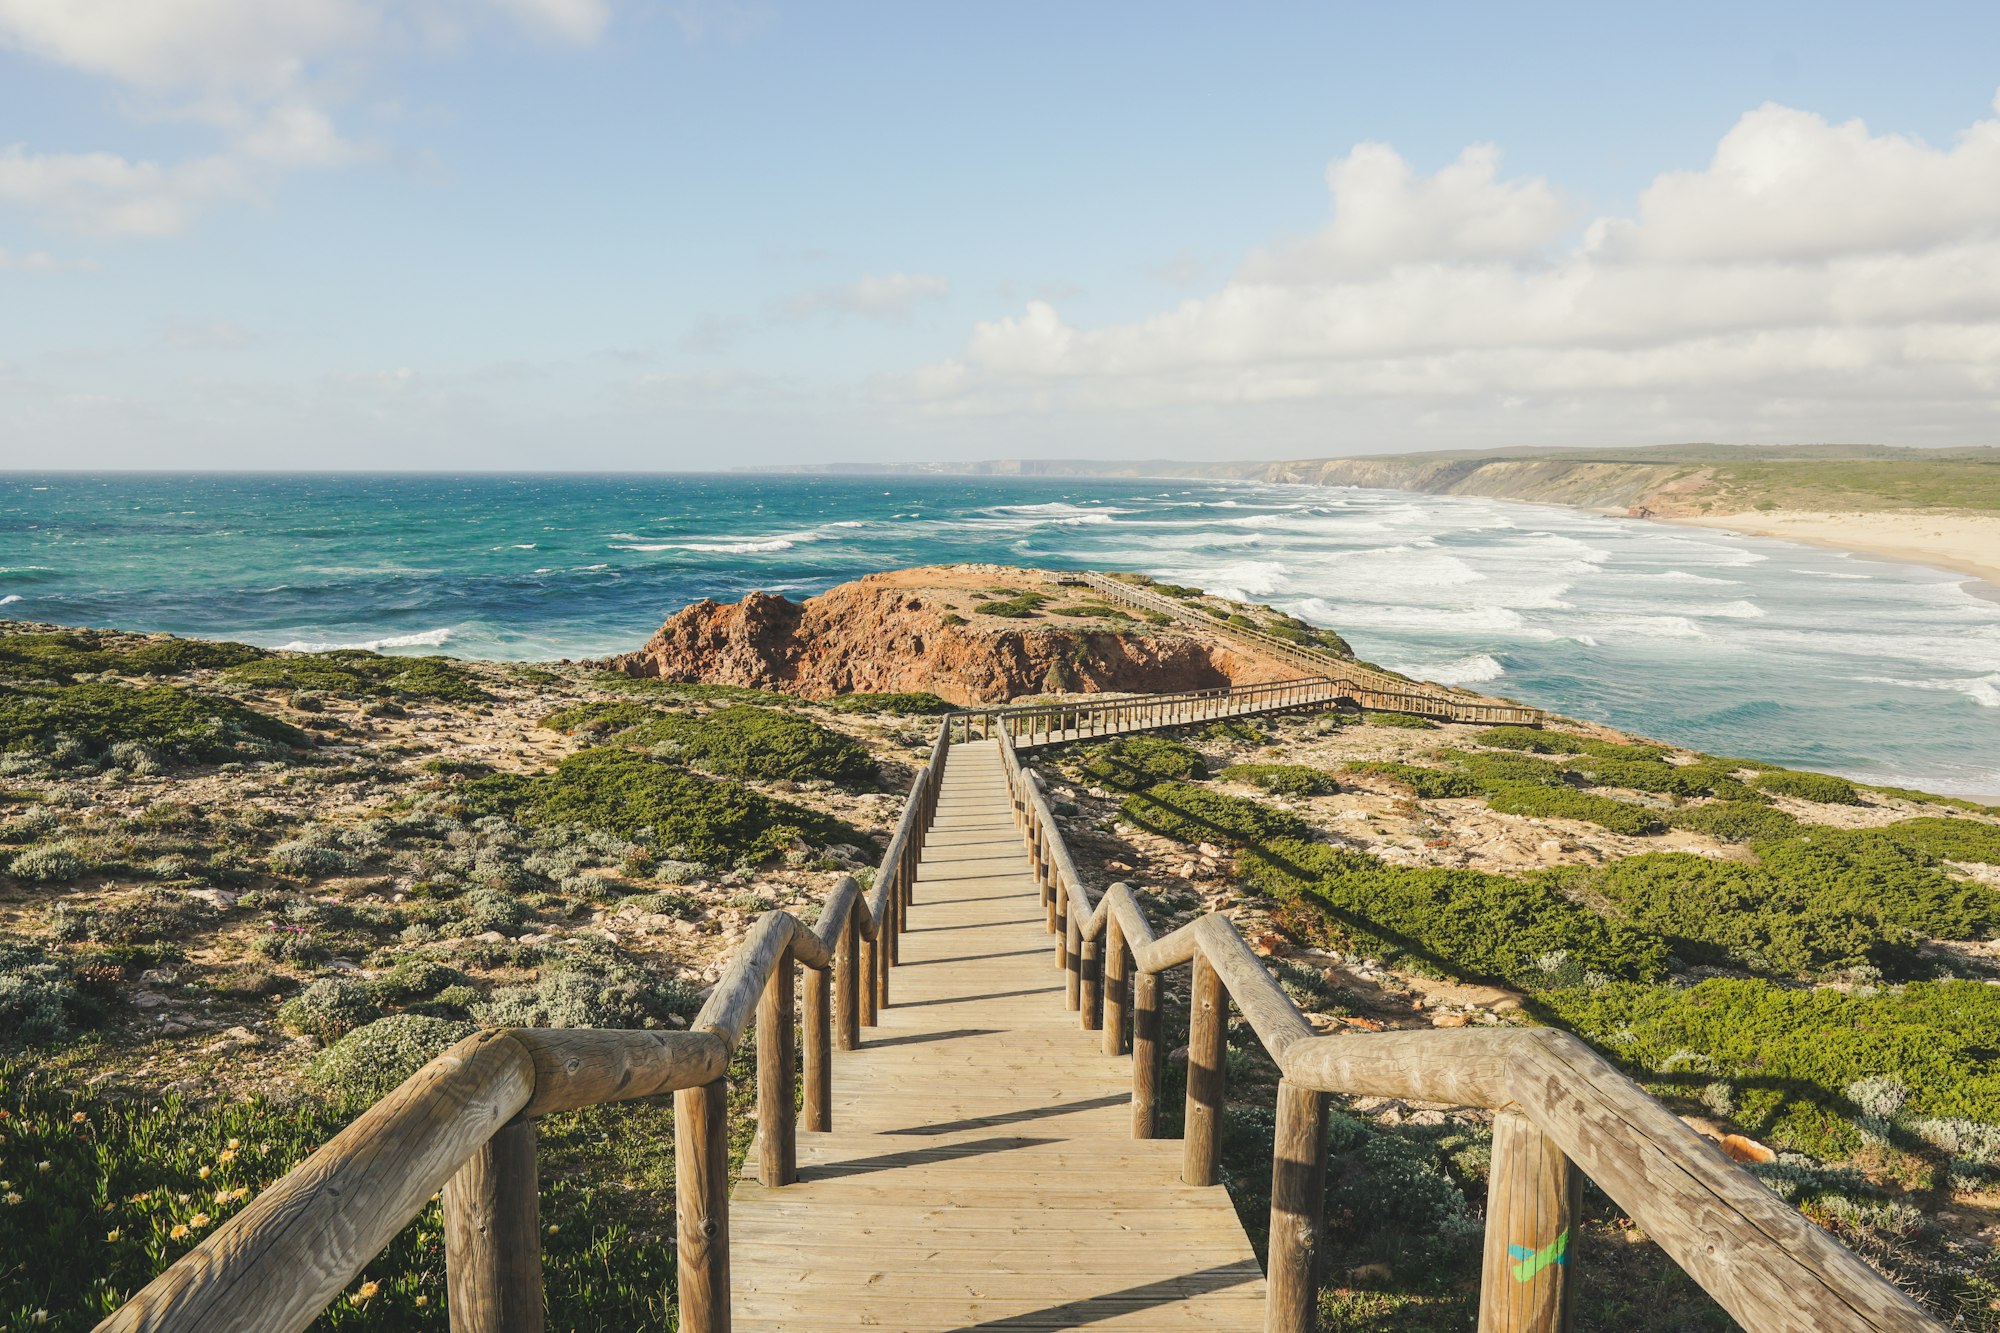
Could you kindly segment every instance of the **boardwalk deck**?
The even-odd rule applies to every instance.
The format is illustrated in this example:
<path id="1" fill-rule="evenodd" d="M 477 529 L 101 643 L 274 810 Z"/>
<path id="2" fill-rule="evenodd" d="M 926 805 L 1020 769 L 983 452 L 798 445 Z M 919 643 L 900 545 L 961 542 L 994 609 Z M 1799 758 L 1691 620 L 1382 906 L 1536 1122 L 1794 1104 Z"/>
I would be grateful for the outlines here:
<path id="1" fill-rule="evenodd" d="M 776 1190 L 746 1178 L 735 1187 L 729 1217 L 736 1330 L 838 1330 L 1261 1329 L 1266 1284 L 1225 1190 L 1180 1184 L 1181 1143 L 1131 1139 L 1129 1060 L 1108 1058 L 1063 1003 L 1063 984 L 994 743 L 975 742 L 952 747 L 888 1006 L 858 1050 L 834 1062 L 833 1133 L 799 1134 L 799 1181 Z"/>

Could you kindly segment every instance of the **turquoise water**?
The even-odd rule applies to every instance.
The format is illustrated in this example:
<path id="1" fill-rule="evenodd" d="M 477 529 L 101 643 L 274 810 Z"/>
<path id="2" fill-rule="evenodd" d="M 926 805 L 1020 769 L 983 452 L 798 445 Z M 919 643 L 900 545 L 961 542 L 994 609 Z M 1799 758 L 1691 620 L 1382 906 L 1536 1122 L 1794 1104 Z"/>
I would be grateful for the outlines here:
<path id="1" fill-rule="evenodd" d="M 1364 656 L 1423 677 L 1471 685 L 1690 745 L 1948 792 L 2000 795 L 2000 608 L 1960 576 L 1778 542 L 1503 502 L 1382 492 L 1179 482 L 709 476 L 41 476 L 0 474 L 0 616 L 236 638 L 272 647 L 360 646 L 510 659 L 594 656 L 637 646 L 669 612 L 701 596 L 732 600 L 755 587 L 800 596 L 884 566 L 969 560 L 1138 570 L 1277 605 L 1346 634 Z"/>

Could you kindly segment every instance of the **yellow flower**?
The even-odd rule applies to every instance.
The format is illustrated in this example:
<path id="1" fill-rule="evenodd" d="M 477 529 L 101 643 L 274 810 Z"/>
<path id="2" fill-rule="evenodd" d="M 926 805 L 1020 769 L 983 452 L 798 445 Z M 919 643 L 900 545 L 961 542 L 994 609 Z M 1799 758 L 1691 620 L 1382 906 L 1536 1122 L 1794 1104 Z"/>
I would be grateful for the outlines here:
<path id="1" fill-rule="evenodd" d="M 197 1212 L 189 1221 L 191 1226 L 196 1229 L 206 1227 L 212 1220 L 209 1214 L 205 1212 Z"/>
<path id="2" fill-rule="evenodd" d="M 241 1145 L 240 1139 L 232 1137 L 227 1141 L 226 1148 L 232 1152 L 239 1149 Z"/>
<path id="3" fill-rule="evenodd" d="M 45 1309 L 37 1309 L 30 1317 L 31 1323 L 38 1326 L 42 1325 L 46 1325 L 49 1319 L 49 1312 Z"/>
<path id="4" fill-rule="evenodd" d="M 211 1175 L 212 1168 L 206 1165 L 198 1169 L 197 1173 L 199 1178 L 205 1180 Z"/>
<path id="5" fill-rule="evenodd" d="M 237 1154 L 235 1150 L 224 1150 L 218 1156 L 218 1161 L 223 1164 L 229 1163 L 235 1160 Z"/>
<path id="6" fill-rule="evenodd" d="M 5 1203 L 10 1206 L 18 1205 L 23 1202 L 23 1196 L 16 1192 L 9 1191 L 4 1196 Z"/>
<path id="7" fill-rule="evenodd" d="M 106 1239 L 108 1243 L 116 1243 L 122 1238 L 122 1230 L 114 1228 L 107 1233 Z"/>
<path id="8" fill-rule="evenodd" d="M 72 1114 L 72 1123 L 79 1124 L 83 1124 L 88 1122 L 88 1118 L 86 1114 L 80 1111 Z"/>
<path id="9" fill-rule="evenodd" d="M 377 1295 L 380 1289 L 378 1282 L 371 1280 L 365 1282 L 351 1295 L 350 1299 L 353 1304 L 359 1305 L 363 1304 Z"/>
<path id="10" fill-rule="evenodd" d="M 47 1173 L 52 1169 L 52 1162 L 45 1160 L 37 1162 L 37 1168 L 38 1172 Z"/>
<path id="11" fill-rule="evenodd" d="M 189 1227 L 185 1224 L 177 1224 L 170 1230 L 169 1235 L 171 1240 L 180 1240 L 186 1238 L 190 1233 Z"/>

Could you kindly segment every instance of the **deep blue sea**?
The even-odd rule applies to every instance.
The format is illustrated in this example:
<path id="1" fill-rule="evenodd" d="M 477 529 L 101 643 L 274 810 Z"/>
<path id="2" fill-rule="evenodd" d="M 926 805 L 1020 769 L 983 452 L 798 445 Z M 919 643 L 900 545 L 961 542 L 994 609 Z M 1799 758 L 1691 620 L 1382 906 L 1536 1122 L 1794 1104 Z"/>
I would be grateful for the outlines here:
<path id="1" fill-rule="evenodd" d="M 272 647 L 350 646 L 513 660 L 592 656 L 635 647 L 671 612 L 701 596 L 732 600 L 755 588 L 802 596 L 881 567 L 968 560 L 1137 570 L 1282 607 L 1347 635 L 1363 656 L 1425 678 L 1462 683 L 1701 748 L 1948 792 L 2000 797 L 2000 608 L 1959 575 L 1767 540 L 1506 502 L 1385 492 L 1193 482 L 727 475 L 501 476 L 97 475 L 0 473 L 0 616 L 240 639 Z"/>

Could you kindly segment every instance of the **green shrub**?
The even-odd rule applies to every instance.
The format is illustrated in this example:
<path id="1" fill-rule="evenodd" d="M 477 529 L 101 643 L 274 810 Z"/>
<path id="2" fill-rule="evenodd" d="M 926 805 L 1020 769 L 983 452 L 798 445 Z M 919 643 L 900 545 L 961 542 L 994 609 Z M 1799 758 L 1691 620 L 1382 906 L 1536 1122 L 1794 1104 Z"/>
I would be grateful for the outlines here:
<path id="1" fill-rule="evenodd" d="M 265 858 L 274 873 L 301 879 L 310 879 L 354 873 L 362 868 L 363 861 L 341 848 L 314 839 L 300 838 L 278 843 Z"/>
<path id="2" fill-rule="evenodd" d="M 1918 817 L 1884 826 L 1874 832 L 1915 854 L 1929 859 L 1930 864 L 1943 860 L 2000 865 L 2000 824 L 1952 817 Z"/>
<path id="3" fill-rule="evenodd" d="M 91 631 L 10 633 L 0 632 L 0 678 L 65 682 L 76 674 L 112 672 L 130 675 L 159 676 L 238 665 L 266 656 L 265 651 L 245 644 L 169 638 L 126 647 L 111 638 Z"/>
<path id="4" fill-rule="evenodd" d="M 1883 946 L 1901 941 L 1907 932 L 1886 925 L 1871 905 L 1775 874 L 1765 868 L 1682 853 L 1656 853 L 1624 858 L 1599 867 L 1557 872 L 1572 888 L 1604 898 L 1644 928 L 1662 933 L 1686 962 L 1709 964 L 1735 962 L 1755 970 L 1791 976 L 1811 976 L 1864 963 L 1880 965 L 1890 962 Z"/>
<path id="5" fill-rule="evenodd" d="M 29 848 L 15 855 L 8 864 L 8 873 L 16 878 L 30 881 L 51 883 L 72 881 L 86 873 L 89 867 L 73 848 L 64 844 L 48 844 Z"/>
<path id="6" fill-rule="evenodd" d="M 355 649 L 339 649 L 322 652 L 275 655 L 233 666 L 225 673 L 229 679 L 254 688 L 285 691 L 310 690 L 347 697 L 401 695 L 450 702 L 479 702 L 488 697 L 473 674 L 450 659 L 438 656 L 418 657 L 392 657 Z"/>
<path id="7" fill-rule="evenodd" d="M 1208 842 L 1247 847 L 1282 838 L 1302 839 L 1310 836 L 1310 826 L 1298 816 L 1249 799 L 1231 796 L 1185 782 L 1161 782 L 1128 797 L 1121 806 L 1121 815 L 1142 829 L 1186 843 Z"/>
<path id="8" fill-rule="evenodd" d="M 20 844 L 34 842 L 58 831 L 61 826 L 61 820 L 52 810 L 37 807 L 11 818 L 0 820 L 0 843 Z"/>
<path id="9" fill-rule="evenodd" d="M 182 674 L 190 671 L 228 668 L 263 659 L 269 655 L 266 650 L 231 641 L 213 641 L 170 638 L 148 643 L 123 654 L 117 669 L 129 674 L 152 676 Z"/>
<path id="10" fill-rule="evenodd" d="M 1259 744 L 1269 739 L 1266 733 L 1252 723 L 1239 719 L 1226 719 L 1209 723 L 1200 733 L 1202 739 L 1215 742 L 1246 744 Z"/>
<path id="11" fill-rule="evenodd" d="M 1160 782 L 1198 779 L 1206 775 L 1206 761 L 1200 752 L 1187 745 L 1157 736 L 1141 734 L 1120 738 L 1086 751 L 1079 761 L 1078 772 L 1087 780 L 1119 790 L 1138 791 Z"/>
<path id="12" fill-rule="evenodd" d="M 1005 618 L 1019 619 L 1032 617 L 1053 598 L 1031 591 L 1014 593 L 1002 599 L 980 603 L 974 609 L 977 613 Z M 1002 592 L 1009 592 L 1012 590 L 996 590 Z"/>
<path id="13" fill-rule="evenodd" d="M 1685 989 L 1628 985 L 1553 992 L 1543 999 L 1554 1016 L 1646 1079 L 1684 1087 L 1722 1077 L 1737 1080 L 1735 1119 L 1752 1134 L 1776 1145 L 1825 1156 L 1839 1156 L 1860 1145 L 1847 1090 L 1865 1079 L 1894 1075 L 1909 1088 L 1902 1116 L 1952 1118 L 2000 1125 L 2000 1064 L 1989 1057 L 2000 1045 L 2000 988 L 1969 981 L 1926 982 L 1868 990 L 1803 989 L 1761 980 L 1715 979 Z"/>
<path id="14" fill-rule="evenodd" d="M 71 763 L 100 756 L 120 742 L 133 742 L 173 762 L 199 762 L 272 756 L 282 746 L 308 747 L 312 742 L 302 732 L 230 700 L 195 693 L 173 686 L 136 687 L 94 680 L 57 688 L 0 686 L 0 750 L 37 753 Z"/>
<path id="15" fill-rule="evenodd" d="M 1642 837 L 1662 831 L 1665 825 L 1656 812 L 1632 804 L 1578 790 L 1568 784 L 1566 771 L 1559 765 L 1523 755 L 1445 751 L 1478 785 L 1491 808 L 1497 812 L 1548 818 L 1570 818 L 1595 823 L 1612 831 Z"/>
<path id="16" fill-rule="evenodd" d="M 1254 786 L 1274 794 L 1301 797 L 1332 795 L 1339 790 L 1339 785 L 1331 775 L 1322 770 L 1304 765 L 1268 763 L 1235 764 L 1222 770 L 1220 777 Z"/>
<path id="17" fill-rule="evenodd" d="M 1627 745 L 1565 732 L 1520 726 L 1504 725 L 1485 730 L 1474 737 L 1474 743 L 1488 747 L 1534 753 L 1563 755 L 1580 754 L 1603 758 L 1631 758 L 1659 755 L 1658 747 L 1643 744 Z"/>
<path id="18" fill-rule="evenodd" d="M 534 986 L 496 989 L 490 1002 L 475 1011 L 480 1021 L 489 1026 L 520 1026 L 566 1028 L 658 1028 L 671 1016 L 692 1017 L 700 1007 L 699 992 L 685 982 L 619 963 L 593 970 L 574 964 L 546 969 Z"/>
<path id="19" fill-rule="evenodd" d="M 1402 712 L 1368 710 L 1363 713 L 1362 722 L 1367 725 L 1419 730 L 1438 730 L 1437 723 L 1418 715 Z"/>
<path id="20" fill-rule="evenodd" d="M 1345 765 L 1342 771 L 1353 774 L 1379 776 L 1393 780 L 1406 787 L 1419 799 L 1445 799 L 1471 797 L 1480 794 L 1480 785 L 1468 775 L 1458 771 L 1392 761 L 1355 761 Z"/>
<path id="21" fill-rule="evenodd" d="M 478 1030 L 472 1023 L 411 1014 L 396 1014 L 370 1022 L 347 1033 L 319 1054 L 306 1069 L 307 1083 L 345 1101 L 374 1102 L 385 1096 L 438 1054 Z"/>
<path id="22" fill-rule="evenodd" d="M 1636 756 L 1586 757 L 1567 762 L 1564 769 L 1590 786 L 1608 786 L 1666 794 L 1685 798 L 1713 796 L 1745 801 L 1761 800 L 1755 791 L 1735 778 L 1724 761 L 1702 760 L 1682 765 L 1670 764 L 1656 754 Z"/>
<path id="23" fill-rule="evenodd" d="M 1742 800 L 1722 800 L 1704 804 L 1685 807 L 1667 813 L 1664 818 L 1671 827 L 1700 833 L 1728 843 L 1753 843 L 1783 838 L 1793 835 L 1802 827 L 1796 818 L 1767 804 Z"/>
<path id="24" fill-rule="evenodd" d="M 1813 802 L 1850 805 L 1859 805 L 1864 803 L 1854 784 L 1836 776 L 1804 771 L 1778 770 L 1761 774 L 1754 779 L 1754 786 L 1760 790 Z"/>
<path id="25" fill-rule="evenodd" d="M 1884 828 L 1843 830 L 1806 826 L 1793 838 L 1756 845 L 1760 865 L 1795 890 L 1877 913 L 1882 921 L 1933 938 L 1963 940 L 1989 937 L 2000 930 L 2000 888 L 1954 877 L 1939 865 L 1942 858 L 1922 846 L 1923 833 L 1910 834 L 1893 825 Z"/>
<path id="26" fill-rule="evenodd" d="M 619 734 L 619 741 L 640 746 L 669 745 L 699 767 L 726 776 L 770 780 L 821 779 L 840 783 L 874 785 L 877 767 L 865 747 L 853 739 L 796 714 L 737 703 L 699 716 L 662 715 Z"/>
<path id="27" fill-rule="evenodd" d="M 51 1046 L 66 1040 L 75 1030 L 101 1018 L 101 1008 L 76 986 L 67 966 L 37 945 L 0 939 L 0 1042 L 32 1046 Z"/>
<path id="28" fill-rule="evenodd" d="M 569 706 L 551 713 L 541 719 L 540 726 L 567 733 L 587 728 L 594 732 L 604 733 L 617 732 L 665 716 L 660 711 L 641 703 L 627 700 L 590 702 Z"/>
<path id="29" fill-rule="evenodd" d="M 1483 1227 L 1470 1202 L 1468 1188 L 1476 1195 L 1480 1179 L 1463 1180 L 1461 1161 L 1478 1156 L 1473 1136 L 1456 1128 L 1392 1128 L 1336 1110 L 1329 1114 L 1326 1209 L 1330 1222 L 1325 1242 L 1340 1254 L 1343 1271 L 1367 1259 L 1398 1269 L 1422 1270 L 1434 1282 L 1455 1277 L 1461 1282 L 1477 1270 Z"/>
<path id="30" fill-rule="evenodd" d="M 599 747 L 567 757 L 552 771 L 530 778 L 500 773 L 465 784 L 467 799 L 476 811 L 515 814 L 536 825 L 573 825 L 669 847 L 678 845 L 691 858 L 716 865 L 735 859 L 762 861 L 786 849 L 795 837 L 824 843 L 865 844 L 865 836 L 832 818 L 724 780 L 701 777 L 629 750 Z"/>
<path id="31" fill-rule="evenodd" d="M 1646 980 L 1665 975 L 1669 949 L 1657 935 L 1627 923 L 1611 921 L 1570 899 L 1555 881 L 1545 877 L 1514 878 L 1464 869 L 1390 866 L 1368 855 L 1293 840 L 1266 844 L 1245 857 L 1245 882 L 1267 895 L 1286 899 L 1302 897 L 1328 908 L 1364 945 L 1452 974 L 1501 982 L 1533 991 L 1588 974 Z"/>
<path id="32" fill-rule="evenodd" d="M 470 979 L 458 970 L 430 959 L 406 957 L 397 962 L 393 968 L 369 981 L 367 987 L 369 994 L 378 1004 L 401 1005 L 432 998 L 447 988 L 464 984 Z"/>
<path id="33" fill-rule="evenodd" d="M 823 706 L 842 712 L 915 716 L 934 716 L 952 712 L 957 706 L 933 693 L 923 692 L 859 692 L 835 696 L 819 701 Z"/>
<path id="34" fill-rule="evenodd" d="M 348 1033 L 380 1017 L 380 1011 L 362 983 L 339 978 L 326 978 L 312 983 L 297 996 L 281 1005 L 276 1016 L 281 1026 L 295 1033 L 316 1038 L 324 1044 L 331 1044 Z"/>

